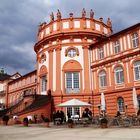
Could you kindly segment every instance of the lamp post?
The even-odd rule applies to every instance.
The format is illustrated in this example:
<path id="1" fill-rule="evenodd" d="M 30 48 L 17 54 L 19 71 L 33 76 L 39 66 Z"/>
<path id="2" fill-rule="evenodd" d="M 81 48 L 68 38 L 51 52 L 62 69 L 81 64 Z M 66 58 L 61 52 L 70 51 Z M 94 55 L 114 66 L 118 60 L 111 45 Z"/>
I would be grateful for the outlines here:
<path id="1" fill-rule="evenodd" d="M 127 116 L 127 111 L 128 105 L 126 103 L 125 108 L 125 113 Z"/>
<path id="2" fill-rule="evenodd" d="M 99 103 L 98 107 L 99 117 L 100 115 L 100 111 L 101 105 Z"/>
<path id="3" fill-rule="evenodd" d="M 88 98 L 88 103 L 91 104 L 91 97 Z"/>

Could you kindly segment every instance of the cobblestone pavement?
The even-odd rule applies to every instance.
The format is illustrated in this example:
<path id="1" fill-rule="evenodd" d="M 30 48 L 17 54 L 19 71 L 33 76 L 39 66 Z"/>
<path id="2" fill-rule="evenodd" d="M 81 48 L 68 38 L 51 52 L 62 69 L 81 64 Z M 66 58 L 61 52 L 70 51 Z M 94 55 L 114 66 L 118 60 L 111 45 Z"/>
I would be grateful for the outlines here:
<path id="1" fill-rule="evenodd" d="M 87 127 L 71 128 L 55 126 L 56 127 L 45 128 L 44 126 L 40 125 L 31 125 L 28 127 L 24 127 L 21 125 L 12 125 L 6 126 L 0 125 L 0 140 L 140 140 L 140 128 L 110 128 L 104 129 L 92 127 Z"/>

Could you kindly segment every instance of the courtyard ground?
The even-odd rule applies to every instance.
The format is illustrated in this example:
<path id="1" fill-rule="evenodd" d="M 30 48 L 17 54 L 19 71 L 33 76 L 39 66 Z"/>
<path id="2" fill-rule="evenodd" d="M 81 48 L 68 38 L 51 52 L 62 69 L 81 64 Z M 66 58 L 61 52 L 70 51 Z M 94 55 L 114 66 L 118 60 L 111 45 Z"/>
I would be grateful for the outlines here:
<path id="1" fill-rule="evenodd" d="M 28 127 L 24 127 L 21 125 L 12 125 L 6 126 L 0 125 L 0 140 L 140 140 L 140 129 L 139 127 L 135 128 L 110 128 L 104 129 L 92 127 L 81 127 L 71 128 L 55 126 L 56 127 L 45 128 L 44 126 L 40 125 L 33 125 L 33 124 Z"/>

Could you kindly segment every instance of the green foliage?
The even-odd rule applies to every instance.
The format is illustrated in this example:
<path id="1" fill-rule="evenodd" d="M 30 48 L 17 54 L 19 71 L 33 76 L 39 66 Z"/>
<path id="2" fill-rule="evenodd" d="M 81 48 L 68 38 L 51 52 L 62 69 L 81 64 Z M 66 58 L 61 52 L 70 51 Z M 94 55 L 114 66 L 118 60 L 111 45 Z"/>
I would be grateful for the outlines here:
<path id="1" fill-rule="evenodd" d="M 28 118 L 26 116 L 23 120 L 24 123 L 28 123 Z"/>

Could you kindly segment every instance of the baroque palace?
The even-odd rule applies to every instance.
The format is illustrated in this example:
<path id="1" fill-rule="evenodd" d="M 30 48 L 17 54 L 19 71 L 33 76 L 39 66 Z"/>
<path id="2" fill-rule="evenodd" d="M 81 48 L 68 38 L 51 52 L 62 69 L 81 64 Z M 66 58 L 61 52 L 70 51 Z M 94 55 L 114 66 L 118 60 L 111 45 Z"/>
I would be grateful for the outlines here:
<path id="1" fill-rule="evenodd" d="M 140 105 L 140 31 L 140 23 L 127 28 L 114 34 L 112 32 L 112 24 L 110 18 L 107 19 L 107 23 L 104 22 L 103 18 L 99 18 L 99 20 L 94 19 L 94 12 L 91 10 L 88 18 L 85 9 L 83 9 L 81 17 L 77 18 L 73 16 L 73 12 L 69 14 L 69 18 L 62 18 L 61 13 L 58 9 L 57 13 L 57 17 L 55 20 L 53 12 L 50 16 L 50 21 L 48 24 L 45 22 L 39 25 L 38 34 L 38 40 L 34 47 L 36 54 L 36 63 L 37 69 L 23 76 L 17 73 L 14 75 L 15 77 L 9 75 L 0 79 L 0 92 L 1 110 L 3 104 L 4 106 L 2 112 L 11 115 L 20 115 L 22 118 L 28 115 L 32 115 L 36 112 L 40 116 L 42 112 L 49 117 L 51 117 L 53 111 L 62 110 L 67 114 L 68 110 L 72 115 L 72 112 L 78 112 L 81 117 L 84 107 L 77 107 L 73 108 L 71 107 L 61 108 L 57 105 L 74 98 L 92 104 L 89 108 L 94 116 L 98 115 L 101 108 L 101 93 L 104 93 L 105 99 L 105 105 L 106 113 L 111 116 L 115 116 L 118 111 L 131 115 L 135 113 L 132 92 L 134 87 L 136 91 L 138 103 L 138 109 Z"/>

